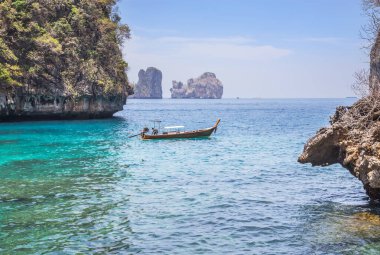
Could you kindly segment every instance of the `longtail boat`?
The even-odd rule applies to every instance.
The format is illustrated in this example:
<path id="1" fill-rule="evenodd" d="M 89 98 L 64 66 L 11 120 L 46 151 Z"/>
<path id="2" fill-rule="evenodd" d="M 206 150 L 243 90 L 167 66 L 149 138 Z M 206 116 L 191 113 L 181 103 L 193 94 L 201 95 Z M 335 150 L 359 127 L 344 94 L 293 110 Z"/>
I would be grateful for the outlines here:
<path id="1" fill-rule="evenodd" d="M 143 140 L 160 139 L 186 138 L 192 138 L 209 137 L 214 131 L 215 133 L 220 122 L 220 119 L 218 119 L 214 126 L 209 128 L 190 131 L 180 131 L 181 128 L 185 128 L 183 126 L 179 126 L 165 127 L 165 129 L 171 130 L 176 129 L 175 131 L 171 131 L 159 133 L 157 128 L 152 128 L 152 130 L 151 134 L 148 134 L 149 130 L 148 128 L 144 128 L 140 135 Z M 153 121 L 159 123 L 159 126 L 161 121 Z"/>

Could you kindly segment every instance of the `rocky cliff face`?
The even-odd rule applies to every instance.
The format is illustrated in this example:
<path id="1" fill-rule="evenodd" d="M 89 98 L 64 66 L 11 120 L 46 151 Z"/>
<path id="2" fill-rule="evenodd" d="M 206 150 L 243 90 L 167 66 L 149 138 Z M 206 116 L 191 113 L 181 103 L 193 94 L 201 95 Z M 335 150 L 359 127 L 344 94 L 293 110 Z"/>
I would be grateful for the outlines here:
<path id="1" fill-rule="evenodd" d="M 379 80 L 380 74 L 380 32 L 371 51 L 371 56 L 369 86 L 370 95 L 361 99 L 353 105 L 349 107 L 338 107 L 335 114 L 331 119 L 331 126 L 320 130 L 305 145 L 303 153 L 299 157 L 298 161 L 302 163 L 310 163 L 313 165 L 325 166 L 338 163 L 350 171 L 350 173 L 359 179 L 362 183 L 369 197 L 380 200 L 380 97 L 378 88 L 380 84 Z"/>
<path id="2" fill-rule="evenodd" d="M 134 93 L 133 98 L 144 99 L 162 99 L 162 72 L 159 70 L 153 67 L 149 67 L 146 71 L 142 70 L 139 71 L 138 75 L 139 79 L 134 90 Z"/>
<path id="3" fill-rule="evenodd" d="M 123 106 L 126 102 L 126 97 L 122 95 L 116 96 L 95 96 L 91 95 L 75 97 L 76 98 L 67 97 L 57 94 L 53 95 L 49 95 L 45 93 L 38 94 L 25 92 L 21 89 L 10 93 L 6 91 L 0 92 L 0 121 L 40 120 L 78 119 L 108 118 L 112 116 L 115 112 L 123 110 Z"/>
<path id="4" fill-rule="evenodd" d="M 185 98 L 208 99 L 218 99 L 222 98 L 223 92 L 223 86 L 220 80 L 217 79 L 214 73 L 207 72 L 197 78 L 188 80 L 187 85 L 185 85 L 181 82 L 173 81 L 173 87 L 170 89 L 171 93 L 171 98 Z"/>
<path id="5" fill-rule="evenodd" d="M 380 123 L 379 118 L 380 114 L 378 106 L 375 113 L 368 106 L 371 104 L 378 104 L 371 99 L 362 99 L 354 105 L 350 107 L 339 107 L 335 115 L 332 119 L 330 127 L 319 130 L 316 135 L 307 142 L 301 155 L 298 160 L 301 163 L 311 163 L 312 165 L 327 166 L 333 164 L 338 163 L 350 171 L 350 173 L 362 181 L 364 187 L 369 197 L 373 199 L 380 199 Z M 361 123 L 357 119 L 359 113 L 365 120 Z M 363 111 L 371 111 L 366 113 Z"/>
<path id="6" fill-rule="evenodd" d="M 89 118 L 110 117 L 113 113 L 122 109 L 128 95 L 133 93 L 126 75 L 127 63 L 123 61 L 120 46 L 125 38 L 129 37 L 129 28 L 119 23 L 120 19 L 113 9 L 115 1 L 94 0 L 62 1 L 58 4 L 54 1 L 37 0 L 29 1 L 7 1 L 0 1 L 0 121 L 8 120 Z"/>

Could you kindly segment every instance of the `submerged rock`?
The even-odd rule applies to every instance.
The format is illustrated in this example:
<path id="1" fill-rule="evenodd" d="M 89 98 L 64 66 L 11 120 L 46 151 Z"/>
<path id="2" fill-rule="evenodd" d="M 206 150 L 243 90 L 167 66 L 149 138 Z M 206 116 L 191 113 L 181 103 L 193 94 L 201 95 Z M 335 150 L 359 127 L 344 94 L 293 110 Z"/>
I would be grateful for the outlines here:
<path id="1" fill-rule="evenodd" d="M 185 85 L 181 82 L 173 81 L 173 87 L 170 89 L 171 93 L 171 98 L 185 98 L 208 99 L 218 99 L 222 98 L 223 92 L 223 86 L 220 80 L 217 79 L 214 73 L 207 72 L 197 78 L 188 80 L 187 85 Z"/>
<path id="2" fill-rule="evenodd" d="M 135 87 L 134 92 L 133 98 L 144 99 L 162 99 L 162 72 L 156 68 L 152 67 L 149 67 L 146 71 L 142 70 L 140 70 L 138 76 L 139 76 L 139 80 Z"/>

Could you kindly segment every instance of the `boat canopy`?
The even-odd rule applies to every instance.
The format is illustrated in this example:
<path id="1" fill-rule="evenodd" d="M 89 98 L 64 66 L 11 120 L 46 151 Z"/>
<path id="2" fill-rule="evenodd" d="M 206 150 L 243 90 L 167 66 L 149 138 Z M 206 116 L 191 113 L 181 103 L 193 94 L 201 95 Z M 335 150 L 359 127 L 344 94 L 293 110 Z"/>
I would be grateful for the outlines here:
<path id="1" fill-rule="evenodd" d="M 166 127 L 163 128 L 167 129 L 177 129 L 184 128 L 184 126 L 170 126 Z"/>

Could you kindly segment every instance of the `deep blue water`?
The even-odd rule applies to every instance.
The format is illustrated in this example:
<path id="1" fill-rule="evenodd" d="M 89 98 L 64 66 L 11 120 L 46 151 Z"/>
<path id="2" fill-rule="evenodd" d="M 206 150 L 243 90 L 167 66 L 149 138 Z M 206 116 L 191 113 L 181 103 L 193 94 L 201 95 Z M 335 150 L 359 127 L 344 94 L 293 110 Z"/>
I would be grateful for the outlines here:
<path id="1" fill-rule="evenodd" d="M 105 120 L 33 122 L 0 124 L 0 253 L 9 254 L 257 254 L 378 254 L 380 250 L 380 210 L 369 202 L 359 181 L 338 165 L 322 168 L 298 164 L 297 159 L 307 139 L 321 127 L 328 125 L 329 117 L 338 105 L 350 105 L 353 99 L 219 100 L 168 100 L 129 100 L 124 111 L 116 114 L 116 118 Z M 127 137 L 136 133 L 152 119 L 162 119 L 165 125 L 184 124 L 188 130 L 212 126 L 218 117 L 222 120 L 218 132 L 209 139 L 147 141 Z"/>

